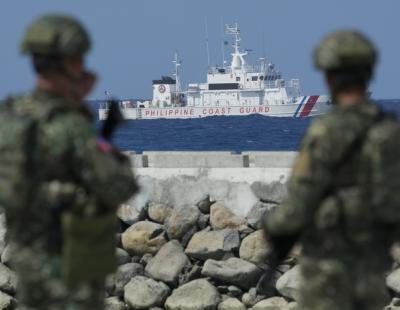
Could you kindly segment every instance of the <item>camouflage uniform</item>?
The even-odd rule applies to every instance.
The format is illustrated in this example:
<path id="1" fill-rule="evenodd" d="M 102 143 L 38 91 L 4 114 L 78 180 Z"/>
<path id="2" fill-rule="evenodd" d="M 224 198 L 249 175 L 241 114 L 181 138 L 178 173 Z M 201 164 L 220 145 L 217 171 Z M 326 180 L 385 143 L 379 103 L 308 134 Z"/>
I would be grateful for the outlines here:
<path id="1" fill-rule="evenodd" d="M 36 142 L 31 149 L 41 182 L 33 201 L 22 210 L 7 210 L 7 217 L 12 255 L 12 267 L 16 270 L 19 280 L 18 285 L 17 298 L 21 304 L 21 309 L 103 309 L 104 295 L 104 280 L 83 282 L 73 286 L 66 285 L 62 275 L 61 252 L 63 244 L 61 229 L 61 216 L 66 209 L 78 216 L 91 217 L 115 211 L 118 205 L 129 198 L 137 189 L 128 158 L 115 157 L 113 148 L 100 147 L 89 110 L 81 103 L 71 102 L 64 98 L 48 92 L 38 90 L 15 99 L 13 103 L 17 112 L 39 120 L 36 132 Z M 74 21 L 57 17 L 55 21 L 71 23 L 74 27 Z M 55 111 L 51 118 L 44 117 L 44 111 Z"/>
<path id="2" fill-rule="evenodd" d="M 373 206 L 367 198 L 370 194 L 366 188 L 361 186 L 361 179 L 368 179 L 368 173 L 371 169 L 371 162 L 367 161 L 363 145 L 367 131 L 385 130 L 384 126 L 378 129 L 373 129 L 381 114 L 380 109 L 371 102 L 367 101 L 356 105 L 344 107 L 335 105 L 332 111 L 312 123 L 304 138 L 288 184 L 288 195 L 281 205 L 266 217 L 267 232 L 272 236 L 287 236 L 301 234 L 302 254 L 300 260 L 302 276 L 299 298 L 299 310 L 329 310 L 382 309 L 388 302 L 384 273 L 390 266 L 389 248 L 393 240 L 393 232 L 386 224 L 400 223 L 400 217 L 395 209 L 383 210 L 388 206 L 382 205 Z M 377 214 L 381 208 L 387 219 L 391 218 L 392 223 L 388 223 L 382 216 L 379 220 Z M 389 150 L 394 142 L 389 143 Z"/>

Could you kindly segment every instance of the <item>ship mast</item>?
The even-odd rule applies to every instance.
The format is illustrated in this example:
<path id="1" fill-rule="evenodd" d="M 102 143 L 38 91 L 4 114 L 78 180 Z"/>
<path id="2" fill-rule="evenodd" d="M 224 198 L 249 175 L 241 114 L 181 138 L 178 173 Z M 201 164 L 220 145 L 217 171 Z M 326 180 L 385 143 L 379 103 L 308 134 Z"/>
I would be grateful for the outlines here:
<path id="1" fill-rule="evenodd" d="M 175 66 L 173 76 L 175 77 L 176 83 L 176 91 L 177 93 L 181 92 L 181 88 L 180 73 L 180 67 L 182 63 L 180 59 L 177 51 L 175 51 L 174 58 L 173 62 Z"/>
<path id="2" fill-rule="evenodd" d="M 240 53 L 240 42 L 241 40 L 240 35 L 240 31 L 236 22 L 234 26 L 232 26 L 226 25 L 226 34 L 235 36 L 235 41 L 233 45 L 235 51 L 231 54 L 232 56 L 231 68 L 234 72 L 234 70 L 240 70 L 244 69 L 245 63 L 244 55 L 245 56 L 247 56 L 248 52 L 246 51 L 242 53 L 241 51 Z"/>

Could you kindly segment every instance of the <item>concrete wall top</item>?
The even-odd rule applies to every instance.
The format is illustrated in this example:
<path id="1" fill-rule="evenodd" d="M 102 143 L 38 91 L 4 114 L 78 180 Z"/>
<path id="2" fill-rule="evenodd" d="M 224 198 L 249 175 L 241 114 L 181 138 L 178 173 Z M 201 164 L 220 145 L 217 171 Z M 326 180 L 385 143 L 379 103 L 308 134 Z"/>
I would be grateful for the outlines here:
<path id="1" fill-rule="evenodd" d="M 143 154 L 137 154 L 133 152 L 127 152 L 128 155 L 134 168 L 243 168 L 250 167 L 254 168 L 258 167 L 263 168 L 291 168 L 297 152 L 284 152 L 280 151 L 274 152 L 250 152 L 236 153 L 223 151 L 221 152 L 187 152 L 173 151 L 163 152 L 143 152 Z"/>

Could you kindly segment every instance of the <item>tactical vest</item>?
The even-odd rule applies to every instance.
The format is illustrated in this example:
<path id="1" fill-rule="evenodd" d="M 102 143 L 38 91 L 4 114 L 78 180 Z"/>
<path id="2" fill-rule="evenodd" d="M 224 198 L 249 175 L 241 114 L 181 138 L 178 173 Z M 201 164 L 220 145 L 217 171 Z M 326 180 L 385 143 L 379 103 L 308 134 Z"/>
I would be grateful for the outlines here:
<path id="1" fill-rule="evenodd" d="M 392 243 L 390 239 L 394 225 L 400 222 L 400 196 L 398 192 L 400 188 L 400 147 L 397 140 L 400 135 L 400 124 L 390 115 L 382 113 L 375 120 L 372 125 L 354 140 L 337 165 L 339 167 L 352 157 L 358 155 L 359 157 L 356 179 L 356 183 L 346 187 L 332 188 L 320 206 L 316 214 L 314 223 L 317 231 L 321 231 L 325 238 L 324 245 L 327 251 L 341 249 L 345 251 L 351 251 L 348 248 L 370 251 L 374 246 L 377 251 L 379 247 L 386 248 Z"/>

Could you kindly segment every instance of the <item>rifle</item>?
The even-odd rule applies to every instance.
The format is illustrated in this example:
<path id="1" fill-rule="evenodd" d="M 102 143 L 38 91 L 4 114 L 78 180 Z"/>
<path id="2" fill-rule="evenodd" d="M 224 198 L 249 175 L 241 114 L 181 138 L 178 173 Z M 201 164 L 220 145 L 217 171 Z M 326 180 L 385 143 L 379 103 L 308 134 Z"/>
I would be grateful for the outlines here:
<path id="1" fill-rule="evenodd" d="M 259 280 L 256 287 L 257 292 L 262 295 L 267 295 L 271 288 L 272 282 L 277 268 L 284 260 L 288 255 L 294 246 L 298 239 L 300 235 L 290 235 L 274 237 L 267 236 L 267 231 L 264 227 L 264 231 L 266 231 L 266 237 L 268 241 L 271 246 L 271 249 L 266 259 L 269 268 L 266 270 Z"/>
<path id="2" fill-rule="evenodd" d="M 108 104 L 107 119 L 106 119 L 100 132 L 102 137 L 107 140 L 110 141 L 113 134 L 116 129 L 124 120 L 124 118 L 120 110 L 118 101 L 115 99 L 113 99 L 108 102 Z"/>

